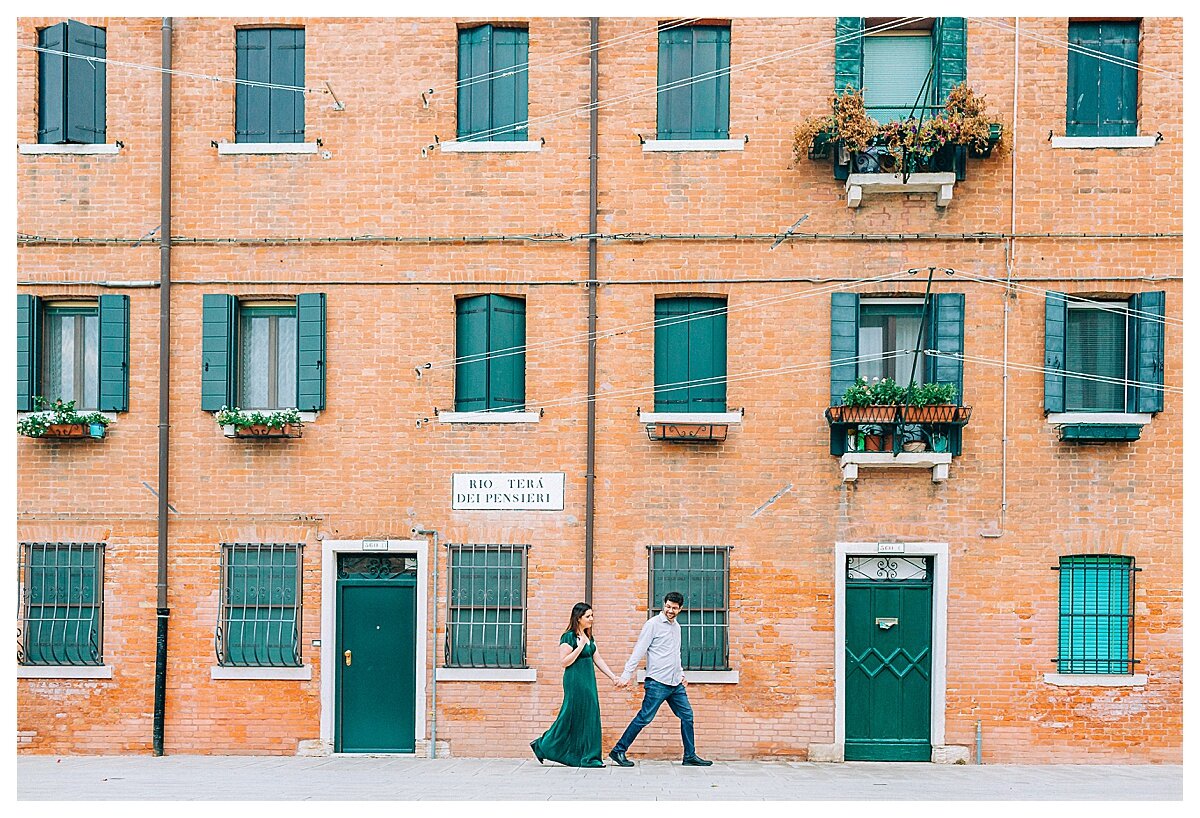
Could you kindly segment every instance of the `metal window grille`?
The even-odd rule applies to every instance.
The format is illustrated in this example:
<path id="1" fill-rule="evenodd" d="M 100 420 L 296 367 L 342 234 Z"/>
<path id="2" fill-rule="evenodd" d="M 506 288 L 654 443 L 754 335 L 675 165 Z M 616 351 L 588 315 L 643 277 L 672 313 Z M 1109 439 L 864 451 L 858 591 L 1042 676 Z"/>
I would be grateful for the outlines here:
<path id="1" fill-rule="evenodd" d="M 527 544 L 449 544 L 449 580 L 445 659 L 447 667 L 526 668 L 526 636 Z"/>
<path id="2" fill-rule="evenodd" d="M 684 596 L 684 606 L 676 620 L 681 626 L 681 651 L 684 670 L 729 670 L 728 646 L 729 592 L 729 546 L 649 546 L 649 607 L 651 617 L 661 612 L 664 594 L 676 590 Z"/>
<path id="3" fill-rule="evenodd" d="M 1059 565 L 1053 568 L 1060 572 L 1058 657 L 1054 660 L 1060 673 L 1131 674 L 1135 665 L 1133 616 L 1136 569 L 1133 558 L 1113 555 L 1076 555 L 1060 557 Z"/>
<path id="4" fill-rule="evenodd" d="M 104 543 L 23 543 L 19 549 L 21 625 L 18 635 L 18 663 L 24 665 L 102 665 L 102 660 Z"/>
<path id="5" fill-rule="evenodd" d="M 302 544 L 294 543 L 222 543 L 220 609 L 215 641 L 217 659 L 220 666 L 249 666 L 292 667 L 301 665 L 302 577 Z"/>

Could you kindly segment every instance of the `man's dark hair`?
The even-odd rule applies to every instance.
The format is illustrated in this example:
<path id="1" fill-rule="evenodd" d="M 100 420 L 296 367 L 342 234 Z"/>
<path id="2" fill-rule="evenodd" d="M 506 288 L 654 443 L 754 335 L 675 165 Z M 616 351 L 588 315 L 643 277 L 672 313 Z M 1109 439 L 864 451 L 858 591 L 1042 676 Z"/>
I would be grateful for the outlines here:
<path id="1" fill-rule="evenodd" d="M 685 601 L 683 595 L 677 591 L 671 591 L 664 595 L 664 602 L 672 602 L 682 607 Z"/>

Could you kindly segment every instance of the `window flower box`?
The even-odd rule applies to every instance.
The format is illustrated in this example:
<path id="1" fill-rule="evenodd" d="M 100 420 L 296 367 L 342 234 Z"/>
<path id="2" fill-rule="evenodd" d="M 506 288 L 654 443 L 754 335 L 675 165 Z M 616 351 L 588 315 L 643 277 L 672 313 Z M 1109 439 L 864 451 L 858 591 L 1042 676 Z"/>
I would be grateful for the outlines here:
<path id="1" fill-rule="evenodd" d="M 75 401 L 57 401 L 52 405 L 42 396 L 34 396 L 34 405 L 38 407 L 36 411 L 19 418 L 17 426 L 18 433 L 27 437 L 71 440 L 94 439 L 103 439 L 110 419 L 99 412 L 75 412 Z"/>
<path id="2" fill-rule="evenodd" d="M 286 424 L 281 427 L 274 427 L 263 424 L 257 424 L 241 427 L 231 424 L 223 425 L 224 436 L 231 438 L 302 438 L 303 428 L 301 424 Z"/>
<path id="3" fill-rule="evenodd" d="M 303 437 L 303 425 L 299 412 L 295 409 L 265 410 L 243 410 L 239 408 L 224 407 L 215 413 L 214 419 L 222 428 L 224 435 L 229 438 L 252 439 L 287 439 Z"/>

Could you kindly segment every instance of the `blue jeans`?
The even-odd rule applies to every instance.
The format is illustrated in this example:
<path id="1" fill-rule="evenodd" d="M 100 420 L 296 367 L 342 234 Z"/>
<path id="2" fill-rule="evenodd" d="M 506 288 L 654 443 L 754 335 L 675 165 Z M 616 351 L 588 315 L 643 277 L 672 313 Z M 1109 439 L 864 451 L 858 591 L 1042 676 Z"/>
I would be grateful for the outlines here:
<path id="1" fill-rule="evenodd" d="M 614 747 L 614 752 L 626 752 L 643 728 L 651 723 L 664 701 L 669 705 L 673 713 L 679 718 L 685 759 L 696 756 L 694 737 L 693 712 L 683 684 L 672 686 L 666 685 L 647 677 L 644 684 L 644 698 L 640 709 Z"/>

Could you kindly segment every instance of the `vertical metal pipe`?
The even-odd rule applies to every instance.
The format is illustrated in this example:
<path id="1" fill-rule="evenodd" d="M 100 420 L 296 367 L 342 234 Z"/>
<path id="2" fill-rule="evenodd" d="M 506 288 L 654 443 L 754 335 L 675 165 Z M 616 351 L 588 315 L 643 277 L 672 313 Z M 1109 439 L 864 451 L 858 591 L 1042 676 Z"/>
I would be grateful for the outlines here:
<path id="1" fill-rule="evenodd" d="M 590 71 L 590 119 L 589 186 L 588 295 L 588 344 L 587 425 L 585 537 L 585 584 L 584 599 L 591 603 L 593 595 L 594 534 L 596 421 L 595 399 L 597 358 L 596 332 L 597 328 L 597 242 L 595 238 L 598 228 L 598 19 L 593 17 L 589 19 Z"/>
<path id="2" fill-rule="evenodd" d="M 161 125 L 160 162 L 160 323 L 158 461 L 156 648 L 152 733 L 153 755 L 163 756 L 164 734 L 168 625 L 170 610 L 168 606 L 168 554 L 169 418 L 170 320 L 171 192 L 171 118 L 172 18 L 164 17 L 162 21 Z"/>
<path id="3" fill-rule="evenodd" d="M 1019 80 L 1020 17 L 1015 19 L 1014 44 L 1014 68 L 1012 134 L 1010 149 L 1011 153 L 1011 188 L 1010 235 L 1006 243 L 1006 288 L 1004 292 L 1003 330 L 1002 409 L 1001 448 L 1002 458 L 1001 481 L 1000 528 L 1004 526 L 1007 509 L 1008 392 L 1009 382 L 1009 322 L 1013 292 L 1012 281 L 1015 252 L 1015 240 L 1012 235 L 1016 233 L 1017 179 L 1017 129 Z"/>
<path id="4" fill-rule="evenodd" d="M 976 720 L 975 741 L 976 749 L 975 753 L 976 765 L 982 765 L 982 733 L 981 720 Z"/>
<path id="5" fill-rule="evenodd" d="M 438 633 L 437 629 L 438 619 L 439 535 L 436 530 L 414 528 L 413 533 L 420 536 L 432 536 L 433 564 L 433 580 L 432 584 L 433 598 L 431 668 L 431 713 L 429 757 L 436 760 L 436 734 L 437 712 L 436 696 L 437 688 L 437 661 Z"/>

